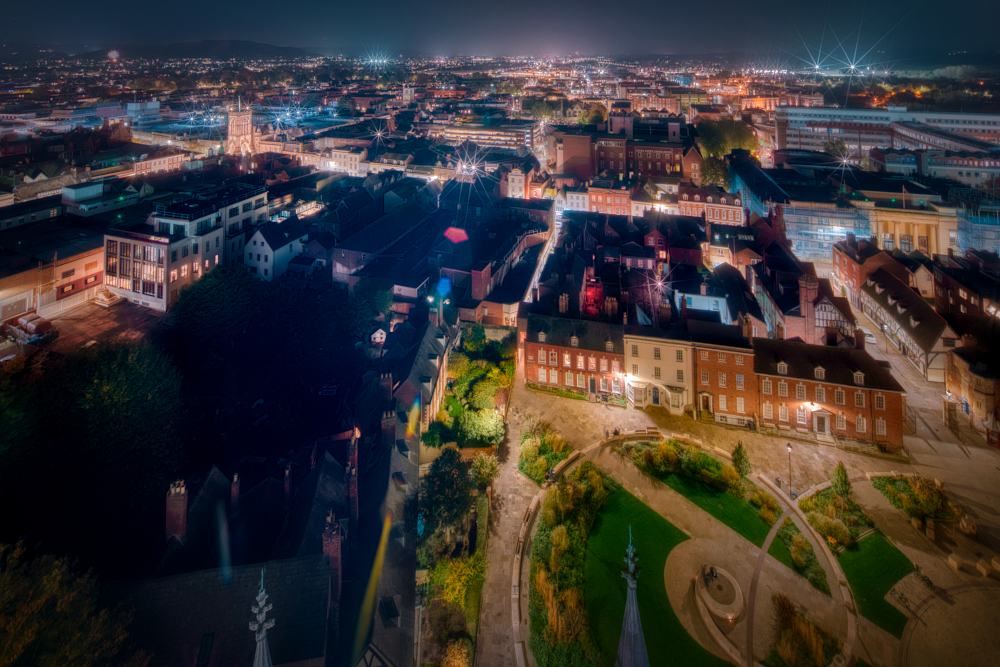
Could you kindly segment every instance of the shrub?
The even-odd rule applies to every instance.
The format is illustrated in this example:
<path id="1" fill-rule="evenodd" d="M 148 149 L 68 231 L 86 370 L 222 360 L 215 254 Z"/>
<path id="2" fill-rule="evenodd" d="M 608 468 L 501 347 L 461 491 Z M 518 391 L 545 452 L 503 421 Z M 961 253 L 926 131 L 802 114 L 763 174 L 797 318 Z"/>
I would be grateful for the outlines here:
<path id="1" fill-rule="evenodd" d="M 762 508 L 759 512 L 759 516 L 769 525 L 773 525 L 776 519 L 775 512 L 768 508 Z"/>
<path id="2" fill-rule="evenodd" d="M 722 481 L 725 483 L 726 488 L 731 489 L 738 489 L 742 481 L 740 474 L 731 466 L 724 466 L 721 476 Z"/>
<path id="3" fill-rule="evenodd" d="M 854 540 L 846 526 L 843 522 L 838 519 L 832 519 L 814 512 L 808 515 L 809 521 L 820 535 L 841 545 L 847 547 L 853 544 Z"/>
<path id="4" fill-rule="evenodd" d="M 796 617 L 797 613 L 793 602 L 785 594 L 779 593 L 773 596 L 773 603 L 775 607 L 776 617 L 780 628 L 784 629 L 791 628 Z"/>
<path id="5" fill-rule="evenodd" d="M 807 562 L 803 551 L 799 548 L 792 546 L 789 550 L 790 557 L 797 568 L 801 569 L 805 569 L 807 565 Z"/>

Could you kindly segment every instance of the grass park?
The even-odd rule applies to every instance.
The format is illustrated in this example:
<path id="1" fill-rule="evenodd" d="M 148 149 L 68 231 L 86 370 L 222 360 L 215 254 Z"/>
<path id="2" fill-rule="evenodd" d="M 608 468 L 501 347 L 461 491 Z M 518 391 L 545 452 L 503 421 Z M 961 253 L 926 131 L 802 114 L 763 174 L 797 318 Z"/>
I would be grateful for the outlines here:
<path id="1" fill-rule="evenodd" d="M 672 608 L 665 589 L 664 573 L 666 560 L 672 549 L 688 538 L 684 533 L 627 491 L 620 489 L 609 496 L 598 516 L 587 542 L 585 565 L 585 602 L 593 639 L 605 665 L 614 665 L 621 631 L 626 596 L 625 581 L 621 575 L 623 558 L 629 539 L 630 526 L 641 569 L 637 590 L 637 597 L 650 664 L 696 665 L 710 667 L 730 664 L 702 647 L 685 629 Z"/>
<path id="2" fill-rule="evenodd" d="M 856 599 L 859 611 L 865 618 L 898 638 L 902 636 L 908 617 L 884 599 L 887 594 L 899 580 L 914 571 L 913 563 L 879 532 L 873 532 L 839 554 L 839 561 Z"/>

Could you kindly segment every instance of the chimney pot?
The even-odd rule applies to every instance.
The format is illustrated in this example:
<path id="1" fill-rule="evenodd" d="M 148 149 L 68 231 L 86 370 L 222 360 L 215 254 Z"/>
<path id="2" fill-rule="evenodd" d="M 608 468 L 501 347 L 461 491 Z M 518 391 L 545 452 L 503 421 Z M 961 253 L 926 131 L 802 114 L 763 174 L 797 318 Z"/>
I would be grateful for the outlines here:
<path id="1" fill-rule="evenodd" d="M 239 475 L 237 473 L 233 475 L 231 487 L 231 515 L 236 515 L 239 511 L 240 489 Z"/>
<path id="2" fill-rule="evenodd" d="M 175 537 L 183 543 L 186 535 L 186 526 L 188 497 L 185 482 L 181 479 L 170 484 L 166 499 L 166 540 Z"/>

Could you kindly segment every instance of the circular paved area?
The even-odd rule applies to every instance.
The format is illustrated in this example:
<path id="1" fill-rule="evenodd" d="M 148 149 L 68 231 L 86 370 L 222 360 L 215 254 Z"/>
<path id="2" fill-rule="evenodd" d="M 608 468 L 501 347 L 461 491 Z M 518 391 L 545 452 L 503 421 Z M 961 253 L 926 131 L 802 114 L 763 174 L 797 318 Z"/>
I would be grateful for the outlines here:
<path id="1" fill-rule="evenodd" d="M 996 665 L 1000 654 L 1000 634 L 997 621 L 1000 617 L 1000 587 L 992 586 L 951 592 L 953 605 L 939 598 L 932 600 L 908 630 L 909 638 L 906 645 L 903 663 L 908 667 L 936 667 L 959 664 L 963 667 L 986 667 Z"/>

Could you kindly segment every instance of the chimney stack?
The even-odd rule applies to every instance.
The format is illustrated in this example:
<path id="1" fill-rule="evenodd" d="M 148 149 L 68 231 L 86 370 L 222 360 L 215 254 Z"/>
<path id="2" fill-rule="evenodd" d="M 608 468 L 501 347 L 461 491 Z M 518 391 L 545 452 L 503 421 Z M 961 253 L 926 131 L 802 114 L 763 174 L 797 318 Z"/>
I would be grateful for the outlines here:
<path id="1" fill-rule="evenodd" d="M 390 402 L 392 398 L 393 386 L 393 379 L 391 373 L 382 373 L 380 376 L 380 384 L 382 391 L 383 398 L 386 403 Z"/>
<path id="2" fill-rule="evenodd" d="M 339 601 L 341 593 L 342 579 L 342 549 L 344 537 L 332 509 L 328 511 L 325 529 L 323 533 L 323 552 L 329 559 L 331 581 L 330 583 L 332 591 L 336 595 L 331 595 L 329 599 Z"/>
<path id="3" fill-rule="evenodd" d="M 237 472 L 233 477 L 231 488 L 231 508 L 230 512 L 231 516 L 235 516 L 239 512 L 240 488 L 239 476 Z"/>
<path id="4" fill-rule="evenodd" d="M 382 417 L 381 425 L 382 439 L 383 446 L 394 446 L 396 438 L 396 425 L 397 419 L 395 411 L 384 411 Z"/>
<path id="5" fill-rule="evenodd" d="M 186 525 L 188 497 L 185 482 L 181 479 L 170 484 L 166 499 L 166 525 L 165 536 L 168 541 L 172 537 L 176 537 L 178 541 L 183 542 L 186 534 Z"/>
<path id="6" fill-rule="evenodd" d="M 818 296 L 819 288 L 819 281 L 815 276 L 808 274 L 803 274 L 798 277 L 799 296 L 800 306 L 800 315 L 804 320 L 806 324 L 805 337 L 805 342 L 812 345 L 821 344 L 817 338 L 814 317 L 815 302 Z"/>
<path id="7" fill-rule="evenodd" d="M 284 509 L 289 511 L 291 500 L 291 478 L 290 476 L 291 466 L 290 462 L 286 464 L 284 475 Z"/>
<path id="8" fill-rule="evenodd" d="M 859 328 L 855 328 L 854 332 L 855 344 L 856 349 L 864 351 L 865 349 L 865 335 L 863 331 Z"/>

